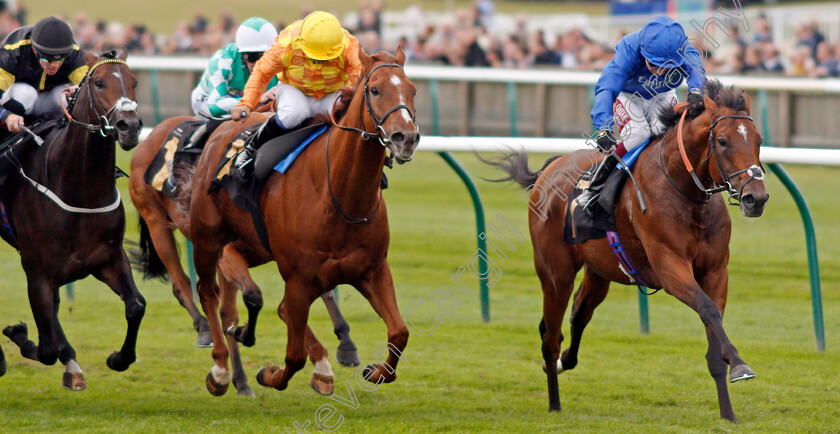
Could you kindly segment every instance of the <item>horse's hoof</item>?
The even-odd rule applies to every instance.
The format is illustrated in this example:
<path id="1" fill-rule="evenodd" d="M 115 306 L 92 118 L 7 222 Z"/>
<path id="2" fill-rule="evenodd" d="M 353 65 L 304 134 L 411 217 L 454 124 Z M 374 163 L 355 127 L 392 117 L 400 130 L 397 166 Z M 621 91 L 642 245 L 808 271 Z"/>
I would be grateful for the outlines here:
<path id="1" fill-rule="evenodd" d="M 107 366 L 111 369 L 118 372 L 122 372 L 127 370 L 129 366 L 133 363 L 134 359 L 130 360 L 124 360 L 119 351 L 114 351 L 108 358 L 106 362 Z"/>
<path id="2" fill-rule="evenodd" d="M 561 407 L 559 404 L 555 406 L 551 405 L 550 404 L 549 413 L 556 412 L 561 412 Z"/>
<path id="3" fill-rule="evenodd" d="M 21 335 L 24 342 L 28 337 L 28 328 L 25 322 L 20 322 L 20 323 L 13 325 L 8 326 L 3 329 L 3 334 L 8 337 L 12 341 L 17 343 L 16 336 Z"/>
<path id="4" fill-rule="evenodd" d="M 255 397 L 255 394 L 251 388 L 246 384 L 245 386 L 241 387 L 242 388 L 237 387 L 237 396 Z"/>
<path id="5" fill-rule="evenodd" d="M 393 382 L 396 378 L 396 371 L 390 377 L 382 374 L 380 374 L 374 379 L 374 373 L 378 373 L 381 371 L 377 365 L 367 365 L 363 371 L 363 376 L 365 380 L 374 384 L 387 383 Z"/>
<path id="6" fill-rule="evenodd" d="M 274 387 L 270 384 L 271 378 L 274 374 L 280 370 L 279 366 L 271 364 L 258 370 L 256 377 L 257 383 L 265 387 Z"/>
<path id="7" fill-rule="evenodd" d="M 220 396 L 224 395 L 227 391 L 230 383 L 224 385 L 217 382 L 214 378 L 211 371 L 206 378 L 206 386 L 211 395 L 216 396 Z"/>
<path id="8" fill-rule="evenodd" d="M 730 370 L 730 382 L 732 383 L 743 380 L 748 380 L 756 377 L 756 375 L 750 368 L 747 364 L 743 364 L 732 367 Z"/>
<path id="9" fill-rule="evenodd" d="M 69 390 L 74 391 L 81 391 L 86 389 L 86 383 L 82 373 L 73 373 L 65 372 L 63 375 L 63 379 L 62 383 L 63 387 Z"/>
<path id="10" fill-rule="evenodd" d="M 334 391 L 334 377 L 330 376 L 326 376 L 314 373 L 310 382 L 310 386 L 318 393 L 325 396 L 332 395 Z"/>
<path id="11" fill-rule="evenodd" d="M 355 347 L 351 350 L 343 350 L 339 347 L 336 353 L 336 360 L 341 366 L 348 367 L 355 367 L 360 365 L 360 359 L 357 351 Z"/>

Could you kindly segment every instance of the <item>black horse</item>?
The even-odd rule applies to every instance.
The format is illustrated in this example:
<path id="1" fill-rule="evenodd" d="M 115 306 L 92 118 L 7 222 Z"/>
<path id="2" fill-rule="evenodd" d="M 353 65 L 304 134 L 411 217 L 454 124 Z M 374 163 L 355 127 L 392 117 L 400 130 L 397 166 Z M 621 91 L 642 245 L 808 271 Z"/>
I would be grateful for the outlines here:
<path id="1" fill-rule="evenodd" d="M 2 189 L 2 201 L 8 218 L 1 236 L 19 251 L 22 265 L 27 277 L 28 295 L 38 331 L 39 344 L 28 339 L 26 323 L 6 327 L 2 332 L 18 346 L 23 356 L 50 366 L 59 360 L 66 366 L 62 384 L 70 390 L 83 390 L 86 386 L 75 352 L 67 340 L 57 317 L 60 286 L 91 275 L 106 284 L 124 300 L 128 329 L 122 349 L 108 356 L 107 364 L 112 370 L 125 371 L 135 360 L 135 348 L 138 330 L 145 311 L 145 300 L 135 287 L 128 259 L 122 247 L 125 228 L 125 215 L 120 196 L 115 184 L 115 140 L 126 151 L 137 145 L 142 123 L 136 111 L 135 92 L 137 81 L 125 62 L 126 55 L 124 51 L 107 53 L 100 57 L 86 53 L 89 70 L 69 104 L 66 116 L 57 127 L 43 132 L 44 145 L 28 150 L 18 160 L 11 151 L 3 155 L 17 173 L 9 174 Z"/>

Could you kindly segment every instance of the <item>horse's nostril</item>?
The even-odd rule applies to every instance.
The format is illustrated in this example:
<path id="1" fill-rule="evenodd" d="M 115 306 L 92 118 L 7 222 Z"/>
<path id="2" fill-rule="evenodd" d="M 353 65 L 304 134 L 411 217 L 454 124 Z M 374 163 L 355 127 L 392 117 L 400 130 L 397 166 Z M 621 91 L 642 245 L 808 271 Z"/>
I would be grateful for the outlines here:
<path id="1" fill-rule="evenodd" d="M 742 203 L 746 206 L 750 207 L 754 206 L 756 201 L 755 200 L 754 196 L 750 194 L 746 194 L 748 195 L 743 196 L 741 200 Z"/>
<path id="2" fill-rule="evenodd" d="M 129 127 L 127 122 L 123 120 L 119 120 L 118 122 L 117 120 L 116 126 L 117 130 L 121 132 L 126 132 L 129 128 Z"/>
<path id="3" fill-rule="evenodd" d="M 390 139 L 392 143 L 399 144 L 400 144 L 404 143 L 406 139 L 405 134 L 401 133 L 402 132 L 398 132 L 393 134 L 392 134 Z"/>

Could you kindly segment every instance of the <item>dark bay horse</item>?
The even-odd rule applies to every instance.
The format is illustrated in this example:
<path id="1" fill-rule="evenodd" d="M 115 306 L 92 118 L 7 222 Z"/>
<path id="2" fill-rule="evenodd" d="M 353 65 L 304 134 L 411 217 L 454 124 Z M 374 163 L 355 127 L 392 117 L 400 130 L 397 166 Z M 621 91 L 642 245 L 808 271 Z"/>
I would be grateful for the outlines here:
<path id="1" fill-rule="evenodd" d="M 144 181 L 144 174 L 171 132 L 177 125 L 186 120 L 198 120 L 195 118 L 182 116 L 166 120 L 156 127 L 134 152 L 131 163 L 130 194 L 139 215 L 141 231 L 140 250 L 141 261 L 134 264 L 148 277 L 171 277 L 174 295 L 190 314 L 198 334 L 197 342 L 199 347 L 212 346 L 208 321 L 198 310 L 194 302 L 190 281 L 183 269 L 174 237 L 175 227 L 190 240 L 188 213 L 173 200 Z M 249 387 L 239 354 L 237 338 L 247 346 L 254 345 L 257 315 L 263 303 L 261 290 L 251 278 L 247 268 L 261 265 L 273 259 L 261 243 L 251 244 L 237 239 L 225 247 L 219 262 L 222 306 L 220 311 L 233 365 L 233 381 L 239 395 L 254 395 Z M 350 328 L 340 311 L 333 292 L 329 291 L 321 295 L 333 322 L 334 330 L 340 341 L 336 356 L 337 361 L 344 366 L 355 366 L 360 363 L 355 345 L 350 336 Z M 241 288 L 243 299 L 249 311 L 249 322 L 244 326 L 237 327 L 238 319 L 236 300 L 237 288 Z"/>
<path id="2" fill-rule="evenodd" d="M 28 285 L 28 295 L 38 331 L 39 344 L 29 340 L 27 326 L 23 323 L 4 328 L 3 333 L 19 346 L 23 356 L 50 366 L 59 360 L 66 366 L 62 385 L 73 390 L 83 390 L 86 384 L 74 350 L 68 342 L 58 320 L 59 290 L 61 286 L 90 275 L 105 283 L 123 300 L 128 328 L 122 348 L 108 356 L 107 364 L 112 370 L 125 371 L 135 360 L 135 347 L 139 327 L 145 311 L 145 300 L 135 287 L 128 259 L 122 247 L 125 228 L 125 215 L 120 196 L 115 184 L 115 141 L 126 151 L 136 146 L 142 123 L 136 111 L 135 92 L 137 81 L 127 65 L 123 53 L 107 53 L 102 57 L 86 54 L 89 70 L 79 87 L 65 126 L 54 130 L 45 137 L 45 144 L 28 152 L 16 163 L 20 176 L 9 176 L 2 192 L 12 231 L 2 231 L 4 239 L 19 250 Z"/>
<path id="3" fill-rule="evenodd" d="M 315 365 L 315 374 L 331 384 L 333 375 L 326 358 L 326 352 L 307 327 L 310 305 L 316 298 L 342 283 L 351 284 L 365 296 L 387 325 L 388 343 L 380 349 L 387 348 L 388 355 L 386 363 L 364 367 L 364 377 L 373 383 L 392 382 L 396 377 L 396 366 L 408 340 L 408 331 L 397 307 L 392 277 L 386 257 L 389 241 L 389 224 L 380 185 L 387 148 L 399 162 L 410 161 L 419 138 L 413 110 L 416 89 L 403 70 L 405 55 L 399 48 L 395 55 L 383 52 L 370 57 L 361 51 L 362 78 L 353 91 L 345 91 L 339 99 L 339 120 L 306 148 L 286 174 L 273 173 L 266 181 L 261 191 L 260 204 L 267 227 L 272 257 L 286 283 L 284 298 L 278 309 L 279 316 L 287 324 L 288 336 L 284 369 L 274 365 L 261 369 L 257 376 L 259 384 L 284 390 L 293 375 L 305 365 L 307 353 Z M 214 282 L 214 275 L 224 247 L 232 240 L 239 239 L 251 245 L 259 245 L 260 241 L 248 213 L 234 205 L 225 191 L 207 194 L 217 164 L 227 144 L 244 128 L 267 119 L 262 115 L 253 115 L 241 123 L 225 123 L 210 139 L 198 163 L 191 187 L 190 228 L 195 243 L 194 258 L 199 278 L 198 294 L 212 331 L 214 365 L 206 380 L 207 389 L 214 395 L 224 394 L 229 384 L 228 349 L 223 342 L 223 329 L 218 319 L 219 291 Z"/>
<path id="4" fill-rule="evenodd" d="M 660 138 L 654 139 L 638 158 L 633 171 L 648 206 L 643 214 L 633 184 L 627 182 L 617 203 L 615 222 L 625 251 L 631 262 L 651 288 L 661 288 L 696 311 L 705 327 L 708 342 L 707 365 L 716 385 L 721 417 L 736 422 L 725 381 L 728 364 L 731 383 L 756 376 L 741 357 L 723 330 L 722 317 L 727 299 L 729 247 L 731 224 L 724 198 L 714 193 L 725 189 L 746 217 L 761 216 L 768 198 L 759 161 L 759 149 L 762 139 L 749 116 L 749 99 L 746 93 L 723 87 L 714 79 L 706 84 L 705 111 L 678 127 L 672 127 Z M 580 151 L 546 163 L 540 175 L 530 172 L 527 166 L 527 154 L 513 154 L 496 163 L 522 186 L 532 187 L 529 221 L 536 271 L 542 285 L 544 308 L 540 329 L 545 370 L 547 374 L 550 411 L 560 411 L 557 373 L 576 367 L 581 336 L 595 309 L 606 297 L 611 282 L 636 284 L 619 266 L 605 237 L 573 245 L 564 242 L 564 222 L 568 195 L 573 187 L 581 160 L 589 164 L 597 160 L 595 151 Z M 583 266 L 584 278 L 575 296 L 571 316 L 571 342 L 560 358 L 561 324 L 572 292 L 575 275 Z M 664 123 L 671 126 L 677 123 L 677 113 L 662 115 Z M 680 148 L 680 135 L 684 145 L 684 153 Z"/>

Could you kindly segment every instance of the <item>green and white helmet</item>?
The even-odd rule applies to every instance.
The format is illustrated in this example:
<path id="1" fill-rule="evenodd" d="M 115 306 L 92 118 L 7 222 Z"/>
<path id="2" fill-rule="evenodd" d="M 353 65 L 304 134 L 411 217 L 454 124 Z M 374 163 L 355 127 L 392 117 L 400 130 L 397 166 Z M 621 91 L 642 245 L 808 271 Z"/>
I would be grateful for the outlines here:
<path id="1" fill-rule="evenodd" d="M 259 52 L 263 52 L 269 49 L 272 45 L 278 33 L 274 26 L 265 19 L 256 17 L 253 17 L 246 20 L 238 27 L 235 39 L 240 53 Z"/>

